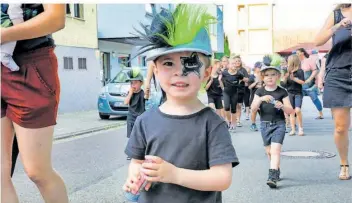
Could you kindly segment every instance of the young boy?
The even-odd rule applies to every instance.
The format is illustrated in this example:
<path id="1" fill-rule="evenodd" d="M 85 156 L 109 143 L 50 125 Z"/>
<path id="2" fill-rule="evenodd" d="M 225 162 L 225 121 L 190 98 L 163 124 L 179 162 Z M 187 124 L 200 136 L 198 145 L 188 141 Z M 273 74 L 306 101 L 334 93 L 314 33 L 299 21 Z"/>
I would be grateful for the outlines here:
<path id="1" fill-rule="evenodd" d="M 249 76 L 249 82 L 248 80 L 249 85 L 248 87 L 250 90 L 250 104 L 251 106 L 255 95 L 256 90 L 262 87 L 263 82 L 261 78 L 260 70 L 262 66 L 262 62 L 259 61 L 255 63 L 254 68 L 254 73 Z M 253 111 L 251 108 L 251 119 L 252 125 L 251 123 L 250 130 L 253 131 L 258 131 L 258 129 L 256 125 L 256 119 L 257 111 Z"/>
<path id="2" fill-rule="evenodd" d="M 146 99 L 144 97 L 144 92 L 141 88 L 143 84 L 143 77 L 141 74 L 139 69 L 133 69 L 128 72 L 129 79 L 127 79 L 131 82 L 131 86 L 127 96 L 125 99 L 124 104 L 129 106 L 128 107 L 128 111 L 129 111 L 127 118 L 127 136 L 129 139 L 135 122 L 137 117 L 141 115 L 145 110 L 145 103 Z M 128 155 L 127 160 L 131 159 Z"/>
<path id="3" fill-rule="evenodd" d="M 23 16 L 23 11 L 21 7 L 22 4 L 1 4 L 1 27 L 9 27 L 23 22 L 24 21 Z M 15 41 L 13 42 L 9 42 L 1 45 L 1 63 L 12 71 L 18 71 L 19 67 L 13 59 L 12 56 L 16 46 L 17 42 Z"/>
<path id="4" fill-rule="evenodd" d="M 265 148 L 267 154 L 270 162 L 270 166 L 267 184 L 270 188 L 277 188 L 277 183 L 280 179 L 280 154 L 285 135 L 285 119 L 284 112 L 290 114 L 294 112 L 289 99 L 287 91 L 277 85 L 277 84 L 280 79 L 280 68 L 273 66 L 267 66 L 263 65 L 261 69 L 262 78 L 264 82 L 265 86 L 258 89 L 255 93 L 253 102 L 251 106 L 253 111 L 259 110 L 261 122 L 261 133 Z"/>
<path id="5" fill-rule="evenodd" d="M 128 192 L 136 189 L 136 182 L 139 178 L 141 173 L 146 175 L 146 180 L 150 182 L 145 188 L 147 192 L 141 192 L 138 202 L 143 203 L 177 203 L 184 202 L 207 203 L 222 203 L 221 191 L 225 190 L 231 185 L 232 177 L 232 167 L 239 164 L 225 121 L 210 108 L 206 106 L 196 97 L 203 79 L 210 74 L 206 70 L 210 63 L 211 51 L 210 38 L 207 29 L 210 23 L 215 22 L 216 18 L 208 14 L 205 7 L 201 5 L 191 5 L 179 4 L 173 13 L 163 11 L 154 18 L 151 26 L 147 28 L 147 38 L 153 46 L 147 57 L 147 61 L 153 61 L 155 65 L 155 74 L 167 96 L 167 100 L 159 107 L 146 112 L 137 119 L 125 151 L 132 159 L 129 168 L 129 174 L 123 189 Z M 155 163 L 144 163 L 145 160 L 153 161 Z M 185 28 L 183 23 L 186 19 L 188 23 Z M 155 22 L 159 22 L 155 28 Z M 184 29 L 189 29 L 186 33 Z"/>

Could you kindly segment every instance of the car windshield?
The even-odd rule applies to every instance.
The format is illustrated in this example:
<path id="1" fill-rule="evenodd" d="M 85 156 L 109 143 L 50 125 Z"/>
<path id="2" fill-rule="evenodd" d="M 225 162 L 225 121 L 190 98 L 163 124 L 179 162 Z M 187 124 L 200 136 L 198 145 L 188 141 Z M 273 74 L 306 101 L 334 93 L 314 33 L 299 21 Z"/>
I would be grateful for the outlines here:
<path id="1" fill-rule="evenodd" d="M 121 71 L 114 77 L 114 79 L 110 82 L 113 83 L 128 83 L 128 81 L 127 81 L 129 78 L 127 74 L 127 72 L 131 69 L 125 69 Z M 141 72 L 144 79 L 146 78 L 147 70 L 145 69 L 141 69 Z"/>

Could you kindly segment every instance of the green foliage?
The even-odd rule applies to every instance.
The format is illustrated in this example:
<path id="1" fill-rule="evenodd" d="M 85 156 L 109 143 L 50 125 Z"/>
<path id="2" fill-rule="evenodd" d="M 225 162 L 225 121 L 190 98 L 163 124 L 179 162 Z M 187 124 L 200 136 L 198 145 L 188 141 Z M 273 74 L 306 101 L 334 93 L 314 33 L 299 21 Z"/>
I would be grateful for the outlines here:
<path id="1" fill-rule="evenodd" d="M 229 46 L 228 38 L 229 37 L 225 36 L 224 43 L 224 54 L 228 56 L 232 55 L 231 54 L 231 52 Z"/>

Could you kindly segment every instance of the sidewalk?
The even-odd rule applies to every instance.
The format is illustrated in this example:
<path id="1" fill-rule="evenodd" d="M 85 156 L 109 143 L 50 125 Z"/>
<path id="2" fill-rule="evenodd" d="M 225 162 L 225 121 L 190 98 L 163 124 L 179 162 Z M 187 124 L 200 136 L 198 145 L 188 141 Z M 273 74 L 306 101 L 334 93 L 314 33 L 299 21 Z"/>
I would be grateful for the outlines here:
<path id="1" fill-rule="evenodd" d="M 126 121 L 126 117 L 112 117 L 108 120 L 104 120 L 100 119 L 99 115 L 97 110 L 93 110 L 91 111 L 87 111 L 70 113 L 58 114 L 57 125 L 55 126 L 54 137 L 55 140 L 62 139 L 74 136 L 105 130 L 112 128 L 116 128 L 120 126 L 125 125 Z"/>

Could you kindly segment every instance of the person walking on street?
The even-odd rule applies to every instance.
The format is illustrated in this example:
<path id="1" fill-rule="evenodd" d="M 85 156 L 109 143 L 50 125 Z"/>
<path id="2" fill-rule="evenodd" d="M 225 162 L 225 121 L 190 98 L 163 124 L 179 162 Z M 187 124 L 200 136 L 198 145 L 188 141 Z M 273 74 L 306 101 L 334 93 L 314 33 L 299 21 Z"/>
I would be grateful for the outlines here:
<path id="1" fill-rule="evenodd" d="M 220 75 L 222 75 L 222 72 L 225 72 L 223 71 L 228 70 L 229 64 L 229 57 L 225 55 L 225 57 L 224 55 L 221 59 Z M 224 109 L 224 108 L 221 111 L 222 116 L 226 121 L 226 113 Z M 224 101 L 223 97 L 222 96 L 222 103 L 224 107 Z"/>
<path id="2" fill-rule="evenodd" d="M 140 72 L 140 69 L 134 68 L 136 69 L 133 69 L 128 72 L 128 77 L 129 75 L 128 81 L 130 81 L 131 85 L 130 84 L 130 89 L 127 96 L 124 101 L 124 105 L 128 105 L 127 126 L 127 137 L 130 138 L 130 135 L 134 126 L 134 124 L 138 116 L 140 116 L 145 110 L 145 101 L 148 99 L 145 99 L 144 91 L 143 91 L 142 87 L 144 79 Z M 127 157 L 127 161 L 128 160 L 132 159 L 129 157 Z"/>
<path id="3" fill-rule="evenodd" d="M 262 66 L 261 72 L 265 86 L 258 89 L 255 93 L 255 97 L 251 106 L 253 111 L 260 111 L 261 127 L 261 133 L 265 149 L 270 163 L 270 167 L 267 181 L 267 185 L 271 188 L 277 188 L 277 183 L 280 179 L 280 157 L 282 145 L 285 137 L 285 119 L 284 112 L 291 115 L 294 111 L 291 105 L 287 91 L 277 85 L 280 79 L 280 69 L 275 66 Z"/>
<path id="4" fill-rule="evenodd" d="M 288 71 L 287 68 L 288 68 L 287 65 L 287 59 L 288 59 L 287 57 L 283 57 L 280 65 L 281 72 L 281 76 L 282 78 L 286 75 Z M 286 129 L 286 133 L 290 132 L 288 131 L 290 127 L 290 115 L 288 115 L 285 113 Z M 281 82 L 280 85 L 282 87 L 287 90 L 286 85 Z"/>
<path id="5" fill-rule="evenodd" d="M 227 56 L 223 56 L 221 59 L 221 69 L 220 67 L 221 71 L 223 71 L 227 69 L 228 69 L 229 65 L 229 57 Z"/>
<path id="6" fill-rule="evenodd" d="M 220 61 L 215 59 L 213 65 L 209 79 L 207 82 L 205 89 L 207 92 L 208 100 L 208 104 L 211 108 L 215 110 L 218 115 L 222 117 L 221 111 L 223 110 L 222 98 L 223 96 L 222 89 L 220 85 L 219 79 L 220 73 L 221 75 L 220 65 Z"/>
<path id="7" fill-rule="evenodd" d="M 257 89 L 261 88 L 263 83 L 260 70 L 261 70 L 262 64 L 263 63 L 259 61 L 255 63 L 254 68 L 254 73 L 249 76 L 249 81 L 248 81 L 250 92 L 250 104 L 251 106 L 255 95 L 255 93 L 257 90 Z M 258 129 L 256 123 L 256 119 L 257 111 L 254 111 L 252 108 L 251 111 L 251 123 L 250 130 L 253 131 L 258 131 Z"/>
<path id="8" fill-rule="evenodd" d="M 246 116 L 246 120 L 250 120 L 250 97 L 251 93 L 250 91 L 248 82 L 245 82 L 245 88 L 243 102 L 245 109 Z M 251 68 L 247 66 L 245 68 L 247 72 L 248 76 L 248 78 L 251 73 Z"/>
<path id="9" fill-rule="evenodd" d="M 60 93 L 60 86 L 58 74 L 58 65 L 57 58 L 54 51 L 55 44 L 51 34 L 65 27 L 65 4 L 22 4 L 24 22 L 5 28 L 1 28 L 1 44 L 14 41 L 18 41 L 13 54 L 13 59 L 19 67 L 19 71 L 12 71 L 7 67 L 1 64 L 1 137 L 2 149 L 1 158 L 2 162 L 1 166 L 2 184 L 1 188 L 2 192 L 1 202 L 12 203 L 16 203 L 19 201 L 11 179 L 11 158 L 14 136 L 15 131 L 22 162 L 27 175 L 35 184 L 39 190 L 45 202 L 50 203 L 68 203 L 68 197 L 65 185 L 62 179 L 53 168 L 51 159 L 52 151 L 54 127 L 56 122 Z M 2 12 L 5 5 L 6 4 L 2 4 Z"/>
<path id="10" fill-rule="evenodd" d="M 302 85 L 303 91 L 303 95 L 308 95 L 317 109 L 319 113 L 319 116 L 315 118 L 318 119 L 324 119 L 322 110 L 323 108 L 320 100 L 318 96 L 318 90 L 316 84 L 315 79 L 319 71 L 320 70 L 317 70 L 316 64 L 314 59 L 309 57 L 309 55 L 304 48 L 299 48 L 296 52 L 297 55 L 301 61 L 301 68 L 304 72 L 305 79 L 305 83 Z"/>
<path id="11" fill-rule="evenodd" d="M 236 115 L 238 99 L 238 90 L 239 84 L 242 80 L 244 76 L 240 73 L 236 67 L 236 65 L 238 58 L 232 57 L 234 58 L 230 58 L 230 60 L 229 69 L 224 71 L 220 77 L 219 80 L 220 80 L 220 84 L 223 90 L 224 105 L 224 109 L 226 114 L 226 120 L 228 124 L 230 131 L 234 131 L 236 128 Z"/>
<path id="12" fill-rule="evenodd" d="M 348 158 L 349 144 L 349 140 L 348 131 L 351 119 L 352 95 L 352 50 L 351 43 L 352 37 L 351 33 L 352 23 L 352 8 L 351 4 L 340 4 L 329 16 L 322 28 L 315 38 L 315 44 L 318 46 L 325 44 L 332 37 L 332 44 L 333 44 L 326 61 L 326 67 L 323 73 L 320 74 L 320 81 L 324 82 L 323 104 L 325 108 L 329 108 L 331 109 L 335 125 L 334 135 L 335 143 L 339 153 L 340 159 L 340 170 L 339 179 L 344 180 L 352 179 L 349 172 L 349 162 Z"/>
<path id="13" fill-rule="evenodd" d="M 289 133 L 290 137 L 295 135 L 295 121 L 297 117 L 298 129 L 299 129 L 298 133 L 299 137 L 304 135 L 302 118 L 303 118 L 301 110 L 303 98 L 302 91 L 302 86 L 304 83 L 304 73 L 302 69 L 300 68 L 301 66 L 300 61 L 297 55 L 291 55 L 288 59 L 288 71 L 283 77 L 282 82 L 284 83 L 289 95 L 290 102 L 292 106 L 293 109 L 295 109 L 295 112 L 290 115 L 291 132 Z"/>
<path id="14" fill-rule="evenodd" d="M 238 86 L 238 95 L 237 108 L 236 113 L 237 127 L 241 127 L 243 126 L 241 122 L 242 106 L 243 102 L 244 104 L 245 92 L 245 87 L 248 80 L 249 75 L 246 69 L 242 66 L 242 62 L 241 57 L 237 55 L 238 56 L 234 56 L 235 63 L 235 67 L 240 74 L 243 75 L 243 80 L 242 78 Z M 250 92 L 246 93 L 249 94 L 249 93 Z"/>

